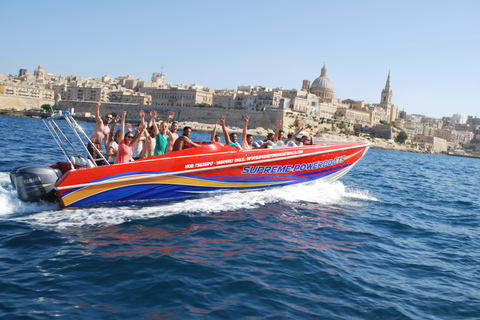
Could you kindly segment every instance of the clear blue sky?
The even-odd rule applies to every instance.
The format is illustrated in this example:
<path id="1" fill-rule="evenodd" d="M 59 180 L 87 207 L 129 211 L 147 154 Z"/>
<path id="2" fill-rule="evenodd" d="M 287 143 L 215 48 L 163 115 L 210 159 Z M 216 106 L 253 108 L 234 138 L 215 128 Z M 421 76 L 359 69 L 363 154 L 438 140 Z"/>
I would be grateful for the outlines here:
<path id="1" fill-rule="evenodd" d="M 153 72 L 160 72 L 163 65 L 167 83 L 199 84 L 216 89 L 235 89 L 240 85 L 259 85 L 273 88 L 300 89 L 303 79 L 313 81 L 318 76 L 325 61 L 328 71 L 328 77 L 335 86 L 335 98 L 361 100 L 371 103 L 379 103 L 389 70 L 394 103 L 409 114 L 422 114 L 437 117 L 450 116 L 456 113 L 480 117 L 480 4 L 478 0 L 438 1 L 285 1 L 281 0 L 209 1 L 90 1 L 21 1 L 0 0 L 1 31 L 0 74 L 17 74 L 20 68 L 26 68 L 31 74 L 40 63 L 47 72 L 64 76 L 75 75 L 98 78 L 108 74 L 112 77 L 128 75 L 148 81 Z"/>

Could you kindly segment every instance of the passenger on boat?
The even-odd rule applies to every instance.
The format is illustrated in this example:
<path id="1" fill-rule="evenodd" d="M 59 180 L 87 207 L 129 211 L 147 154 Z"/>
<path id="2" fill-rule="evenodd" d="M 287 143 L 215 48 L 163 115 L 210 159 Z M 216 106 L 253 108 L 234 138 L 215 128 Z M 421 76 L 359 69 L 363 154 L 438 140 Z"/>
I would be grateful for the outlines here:
<path id="1" fill-rule="evenodd" d="M 177 133 L 176 133 L 178 129 L 178 121 L 173 121 L 171 125 L 169 130 L 171 134 L 171 138 L 169 138 L 169 139 L 166 151 L 167 153 L 172 151 L 173 150 L 173 146 L 176 140 L 179 137 Z M 168 125 L 170 121 L 174 118 L 175 114 L 174 112 L 171 112 L 168 117 L 166 123 L 167 121 L 167 125 Z"/>
<path id="2" fill-rule="evenodd" d="M 155 143 L 155 137 L 154 130 L 155 120 L 157 116 L 157 114 L 155 110 L 154 110 L 150 112 L 150 119 L 148 123 L 149 124 L 145 124 L 147 127 L 147 133 L 145 134 L 145 138 L 146 138 L 142 152 L 141 159 L 145 158 L 150 157 L 154 155 Z"/>
<path id="3" fill-rule="evenodd" d="M 118 143 L 120 139 L 121 135 L 120 137 L 121 130 L 120 129 L 115 132 L 115 136 L 113 140 L 111 141 L 107 150 L 107 155 L 106 153 L 107 160 L 109 164 L 114 164 L 118 150 Z"/>
<path id="4" fill-rule="evenodd" d="M 216 132 L 218 124 L 218 121 L 216 121 L 214 128 L 211 135 L 211 140 L 212 142 L 216 142 L 221 143 L 221 139 L 220 135 L 217 135 Z"/>
<path id="5" fill-rule="evenodd" d="M 269 143 L 266 143 L 259 146 L 260 145 L 254 145 L 253 139 L 253 135 L 247 133 L 249 118 L 247 114 L 244 118 L 244 126 L 242 136 L 241 145 L 242 149 L 247 150 L 252 149 L 267 148 L 269 145 Z"/>
<path id="6" fill-rule="evenodd" d="M 140 119 L 141 117 L 141 122 L 138 124 L 136 129 L 135 130 L 135 135 L 139 134 L 140 136 L 139 142 L 133 146 L 132 153 L 133 151 L 133 159 L 136 160 L 141 159 L 142 157 L 143 150 L 144 146 L 144 142 L 146 141 L 146 130 L 141 133 L 139 132 L 140 128 L 144 128 L 146 127 L 145 118 L 145 113 L 142 109 L 139 113 Z"/>
<path id="7" fill-rule="evenodd" d="M 110 130 L 109 125 L 113 118 L 112 113 L 106 113 L 104 120 L 100 116 L 100 107 L 101 103 L 97 101 L 96 106 L 96 122 L 94 126 L 92 134 L 90 139 L 94 145 L 89 143 L 87 149 L 94 159 L 98 159 L 101 158 L 101 154 L 103 151 L 102 142 L 106 143 L 105 144 L 105 150 L 107 147 L 105 137 L 108 137 Z M 103 164 L 103 160 L 95 160 L 98 166 Z M 94 146 L 97 148 L 100 153 L 95 150 Z"/>
<path id="8" fill-rule="evenodd" d="M 239 142 L 238 144 L 237 138 L 237 135 L 234 133 L 228 134 L 228 131 L 225 124 L 225 116 L 222 116 L 221 121 L 221 125 L 223 130 L 226 143 L 237 148 L 242 149 L 242 148 Z"/>
<path id="9" fill-rule="evenodd" d="M 126 163 L 132 160 L 132 147 L 138 142 L 140 138 L 140 134 L 136 136 L 130 131 L 124 135 L 126 111 L 122 111 L 122 125 L 120 129 L 121 133 L 120 132 L 120 137 L 124 136 L 124 139 L 119 143 L 117 155 L 114 164 L 122 163 Z M 146 128 L 142 126 L 140 133 L 144 132 Z"/>
<path id="10" fill-rule="evenodd" d="M 299 131 L 298 130 L 295 134 L 289 133 L 287 136 L 287 140 L 285 141 L 285 145 L 290 146 L 297 146 L 297 144 L 295 142 L 296 137 L 304 130 L 304 127 L 301 127 Z"/>
<path id="11" fill-rule="evenodd" d="M 277 144 L 278 141 L 282 141 L 284 133 L 284 131 L 280 129 L 282 126 L 282 120 L 278 120 L 277 122 L 277 126 L 273 139 L 274 144 Z"/>
<path id="12" fill-rule="evenodd" d="M 195 143 L 189 139 L 189 137 L 192 131 L 191 127 L 187 126 L 183 128 L 183 135 L 178 138 L 175 142 L 173 146 L 173 150 L 171 151 L 179 151 L 191 146 L 194 147 L 198 147 L 202 145 L 200 145 Z"/>
<path id="13" fill-rule="evenodd" d="M 302 137 L 299 143 L 298 142 L 298 146 L 313 145 L 314 143 L 313 133 L 309 133 L 310 137 L 310 142 L 308 143 L 307 144 L 308 140 L 308 136 L 305 135 L 303 136 Z"/>
<path id="14" fill-rule="evenodd" d="M 170 132 L 172 133 L 173 138 L 173 142 L 177 139 L 178 139 L 179 136 L 177 132 L 178 128 L 178 121 L 173 121 L 170 128 Z M 171 114 L 170 112 L 169 118 L 169 120 L 171 115 L 172 117 L 172 119 L 175 114 L 173 111 Z"/>
<path id="15" fill-rule="evenodd" d="M 263 142 L 271 141 L 273 142 L 275 135 L 276 134 L 272 132 L 267 134 L 267 137 L 264 141 L 263 139 Z"/>
<path id="16" fill-rule="evenodd" d="M 154 155 L 158 155 L 163 154 L 167 152 L 167 148 L 169 145 L 169 140 L 172 139 L 172 134 L 168 128 L 168 121 L 164 121 L 160 123 L 160 128 L 157 127 L 159 126 L 154 126 L 153 129 L 155 137 L 155 146 Z M 171 148 L 168 152 L 172 152 Z"/>
<path id="17" fill-rule="evenodd" d="M 117 124 L 120 120 L 120 116 L 118 114 L 113 120 L 112 126 L 109 133 L 107 138 L 106 140 L 106 144 L 107 148 L 114 139 L 113 135 L 115 131 L 115 128 Z"/>

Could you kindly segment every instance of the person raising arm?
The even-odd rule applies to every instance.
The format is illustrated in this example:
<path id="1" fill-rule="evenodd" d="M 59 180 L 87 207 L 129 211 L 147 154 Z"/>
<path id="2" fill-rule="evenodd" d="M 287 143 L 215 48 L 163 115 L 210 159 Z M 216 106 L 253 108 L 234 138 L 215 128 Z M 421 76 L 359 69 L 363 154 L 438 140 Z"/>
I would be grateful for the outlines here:
<path id="1" fill-rule="evenodd" d="M 211 140 L 212 142 L 216 142 L 221 143 L 221 139 L 219 135 L 216 134 L 217 127 L 218 125 L 218 121 L 216 121 L 214 128 L 211 135 Z"/>
<path id="2" fill-rule="evenodd" d="M 228 131 L 225 124 L 225 116 L 222 116 L 221 121 L 221 125 L 224 133 L 226 144 L 242 149 L 242 148 L 238 142 L 237 139 L 237 135 L 234 133 L 228 134 Z"/>
<path id="3" fill-rule="evenodd" d="M 303 135 L 298 145 L 299 146 L 314 145 L 314 140 L 313 133 L 310 133 L 310 141 L 308 144 L 308 136 L 304 135 L 304 137 Z"/>
<path id="4" fill-rule="evenodd" d="M 115 129 L 116 126 L 120 119 L 120 117 L 118 114 L 113 120 L 112 126 L 110 131 L 108 135 L 106 140 L 105 141 L 107 146 L 110 146 L 110 144 L 113 140 L 114 139 L 113 137 Z"/>
<path id="5" fill-rule="evenodd" d="M 139 141 L 141 136 L 145 132 L 145 127 L 139 128 L 137 136 L 134 136 L 132 132 L 129 131 L 124 135 L 125 125 L 126 111 L 122 111 L 122 122 L 120 130 L 120 137 L 124 137 L 118 147 L 117 155 L 114 164 L 122 163 L 126 163 L 131 161 L 133 152 L 132 147 Z"/>

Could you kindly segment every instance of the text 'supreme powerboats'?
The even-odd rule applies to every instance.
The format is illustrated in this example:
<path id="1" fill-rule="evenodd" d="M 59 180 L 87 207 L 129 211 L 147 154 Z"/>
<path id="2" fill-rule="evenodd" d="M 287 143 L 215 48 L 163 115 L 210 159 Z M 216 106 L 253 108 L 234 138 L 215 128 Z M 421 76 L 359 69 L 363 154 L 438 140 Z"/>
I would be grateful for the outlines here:
<path id="1" fill-rule="evenodd" d="M 318 143 L 301 147 L 281 147 L 244 150 L 218 143 L 203 142 L 202 146 L 164 154 L 127 163 L 101 166 L 96 166 L 83 141 L 91 142 L 82 129 L 68 113 L 63 115 L 46 118 L 45 123 L 65 155 L 67 161 L 48 166 L 34 165 L 25 165 L 12 169 L 10 176 L 12 184 L 16 189 L 20 199 L 24 201 L 34 201 L 58 199 L 61 208 L 98 206 L 109 204 L 116 204 L 169 201 L 212 193 L 257 190 L 307 182 L 320 179 L 334 181 L 346 174 L 366 153 L 371 144 L 360 142 L 339 142 Z M 54 121 L 58 119 L 65 119 L 88 157 L 83 157 Z"/>

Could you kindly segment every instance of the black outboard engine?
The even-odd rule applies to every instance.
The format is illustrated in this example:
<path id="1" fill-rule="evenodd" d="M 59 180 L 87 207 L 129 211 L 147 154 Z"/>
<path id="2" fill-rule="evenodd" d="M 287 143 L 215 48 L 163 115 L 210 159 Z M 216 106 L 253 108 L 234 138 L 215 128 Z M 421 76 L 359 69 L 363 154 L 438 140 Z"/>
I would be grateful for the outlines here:
<path id="1" fill-rule="evenodd" d="M 11 170 L 10 175 L 10 179 L 13 186 L 17 191 L 19 197 L 22 201 L 37 202 L 41 200 L 51 201 L 55 201 L 56 197 L 54 186 L 57 180 L 62 176 L 62 172 L 58 169 L 54 169 L 48 166 L 34 165 L 22 165 Z"/>

